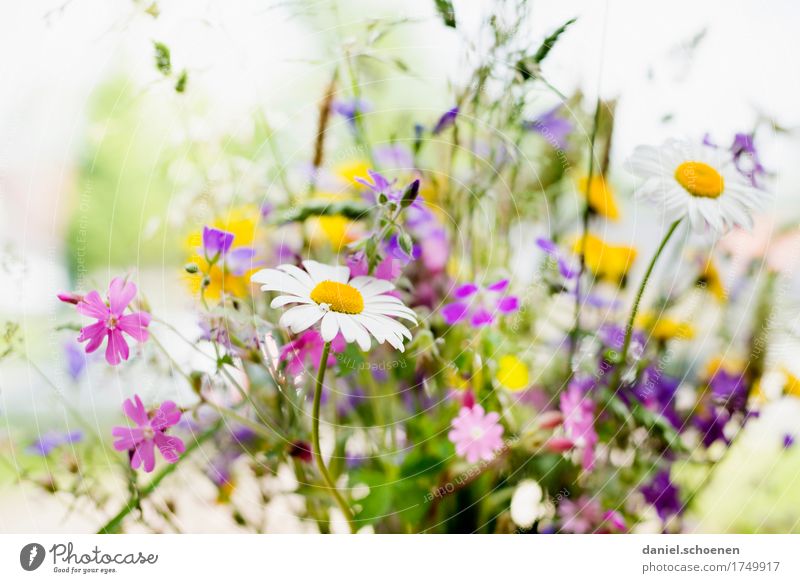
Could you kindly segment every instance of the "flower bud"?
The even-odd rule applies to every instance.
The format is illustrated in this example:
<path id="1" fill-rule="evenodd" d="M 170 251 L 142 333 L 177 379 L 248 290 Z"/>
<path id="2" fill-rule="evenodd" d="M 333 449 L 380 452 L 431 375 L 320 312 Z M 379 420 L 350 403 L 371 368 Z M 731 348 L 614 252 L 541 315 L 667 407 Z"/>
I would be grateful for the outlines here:
<path id="1" fill-rule="evenodd" d="M 575 445 L 573 441 L 564 437 L 552 437 L 545 442 L 544 446 L 546 450 L 552 453 L 563 453 L 571 450 Z"/>
<path id="2" fill-rule="evenodd" d="M 190 274 L 195 274 L 199 272 L 199 268 L 197 264 L 195 263 L 187 263 L 184 267 L 185 271 Z"/>
<path id="3" fill-rule="evenodd" d="M 563 423 L 563 414 L 558 411 L 547 411 L 538 416 L 538 426 L 543 429 L 552 429 L 559 426 Z"/>
<path id="4" fill-rule="evenodd" d="M 57 295 L 58 299 L 63 302 L 75 305 L 83 301 L 83 295 L 79 294 L 75 292 L 63 292 L 58 294 Z"/>

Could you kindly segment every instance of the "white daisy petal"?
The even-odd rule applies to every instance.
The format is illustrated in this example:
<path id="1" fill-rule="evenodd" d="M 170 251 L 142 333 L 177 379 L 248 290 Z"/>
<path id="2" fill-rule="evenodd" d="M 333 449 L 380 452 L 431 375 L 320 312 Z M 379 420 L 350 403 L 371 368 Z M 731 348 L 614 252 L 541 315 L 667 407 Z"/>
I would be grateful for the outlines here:
<path id="1" fill-rule="evenodd" d="M 322 337 L 325 342 L 330 342 L 335 338 L 339 331 L 339 325 L 336 312 L 326 312 L 322 320 L 320 331 Z"/>
<path id="2" fill-rule="evenodd" d="M 315 283 L 326 281 L 332 281 L 342 283 L 346 283 L 349 277 L 350 271 L 348 267 L 344 266 L 332 266 L 324 264 L 311 260 L 304 260 L 303 265 Z"/>
<path id="3" fill-rule="evenodd" d="M 288 328 L 295 333 L 299 333 L 307 329 L 318 322 L 325 314 L 317 305 L 304 305 L 291 308 L 284 313 L 279 320 L 279 324 L 284 327 Z"/>
<path id="4" fill-rule="evenodd" d="M 298 267 L 290 264 L 279 265 L 277 269 L 293 276 L 294 278 L 311 291 L 315 285 L 315 283 L 309 274 Z"/>
<path id="5" fill-rule="evenodd" d="M 270 307 L 274 309 L 293 303 L 314 304 L 314 302 L 308 298 L 290 295 L 280 295 L 273 299 L 271 303 L 270 302 Z"/>
<path id="6" fill-rule="evenodd" d="M 672 220 L 687 217 L 693 229 L 705 233 L 709 232 L 718 236 L 738 225 L 746 226 L 752 224 L 751 213 L 766 199 L 766 194 L 756 190 L 733 168 L 730 151 L 708 147 L 702 144 L 671 139 L 663 143 L 660 147 L 638 146 L 625 164 L 626 169 L 644 181 L 636 189 L 636 198 L 653 204 Z"/>

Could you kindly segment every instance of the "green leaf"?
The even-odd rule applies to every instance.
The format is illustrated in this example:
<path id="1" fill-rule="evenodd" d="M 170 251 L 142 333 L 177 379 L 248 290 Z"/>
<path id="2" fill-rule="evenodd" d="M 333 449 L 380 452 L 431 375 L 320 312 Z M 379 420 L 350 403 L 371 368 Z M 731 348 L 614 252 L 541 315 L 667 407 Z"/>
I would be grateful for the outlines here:
<path id="1" fill-rule="evenodd" d="M 184 93 L 185 91 L 188 80 L 188 73 L 186 69 L 182 70 L 178 79 L 175 85 L 175 91 L 178 93 Z"/>
<path id="2" fill-rule="evenodd" d="M 277 224 L 285 224 L 293 222 L 302 222 L 312 217 L 321 216 L 333 216 L 340 215 L 352 220 L 358 220 L 366 218 L 369 213 L 370 207 L 360 202 L 352 201 L 342 201 L 312 200 L 279 213 L 274 213 L 273 222 Z"/>
<path id="3" fill-rule="evenodd" d="M 452 28 L 456 28 L 456 21 L 454 8 L 450 0 L 434 0 L 437 10 L 445 25 Z"/>
<path id="4" fill-rule="evenodd" d="M 155 62 L 157 70 L 165 76 L 171 75 L 172 70 L 170 48 L 163 43 L 159 42 L 154 42 L 155 54 Z"/>
<path id="5" fill-rule="evenodd" d="M 559 38 L 566 30 L 571 25 L 578 19 L 576 18 L 571 18 L 545 38 L 533 56 L 523 58 L 517 63 L 516 68 L 524 80 L 538 76 L 541 62 L 546 58 Z"/>

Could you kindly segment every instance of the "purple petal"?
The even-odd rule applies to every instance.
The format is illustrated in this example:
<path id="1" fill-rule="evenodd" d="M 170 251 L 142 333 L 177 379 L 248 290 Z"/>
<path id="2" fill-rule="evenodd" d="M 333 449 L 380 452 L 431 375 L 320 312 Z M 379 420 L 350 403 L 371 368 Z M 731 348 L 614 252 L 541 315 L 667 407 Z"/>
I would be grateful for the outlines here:
<path id="1" fill-rule="evenodd" d="M 503 279 L 490 285 L 487 289 L 494 292 L 501 292 L 505 291 L 509 284 L 509 279 Z"/>
<path id="2" fill-rule="evenodd" d="M 479 288 L 476 284 L 472 283 L 468 283 L 457 287 L 454 291 L 453 296 L 459 299 L 463 299 L 471 296 L 477 292 Z"/>
<path id="3" fill-rule="evenodd" d="M 519 301 L 518 297 L 514 296 L 507 296 L 500 299 L 497 304 L 497 308 L 500 312 L 505 314 L 513 312 L 519 310 Z"/>
<path id="4" fill-rule="evenodd" d="M 459 112 L 459 107 L 454 107 L 441 116 L 434 128 L 432 132 L 435 136 L 446 129 L 454 125 Z"/>
<path id="5" fill-rule="evenodd" d="M 483 308 L 479 308 L 474 314 L 471 320 L 471 324 L 475 327 L 481 327 L 493 323 L 493 317 L 491 313 L 487 310 Z"/>
<path id="6" fill-rule="evenodd" d="M 464 320 L 467 316 L 469 311 L 469 307 L 466 303 L 460 302 L 454 302 L 443 307 L 441 311 L 443 318 L 447 324 L 452 325 Z"/>
<path id="7" fill-rule="evenodd" d="M 221 230 L 212 227 L 204 226 L 203 231 L 203 250 L 206 257 L 210 259 L 224 255 L 230 248 L 234 239 L 234 234 Z"/>

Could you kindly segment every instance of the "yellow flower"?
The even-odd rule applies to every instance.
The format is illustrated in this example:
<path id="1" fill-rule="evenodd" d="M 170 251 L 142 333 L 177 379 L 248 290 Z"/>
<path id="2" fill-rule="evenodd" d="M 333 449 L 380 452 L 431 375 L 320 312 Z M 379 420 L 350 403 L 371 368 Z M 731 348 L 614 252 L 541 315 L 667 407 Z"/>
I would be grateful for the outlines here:
<path id="1" fill-rule="evenodd" d="M 335 252 L 339 252 L 350 243 L 358 239 L 361 235 L 358 222 L 349 219 L 341 215 L 332 215 L 328 216 L 322 216 L 310 221 L 310 236 L 312 243 L 318 244 L 322 241 L 327 242 Z M 349 199 L 347 195 L 328 192 L 316 192 L 313 199 L 335 201 L 341 201 Z"/>
<path id="2" fill-rule="evenodd" d="M 665 315 L 657 315 L 652 312 L 648 312 L 639 316 L 637 320 L 638 325 L 649 330 L 651 337 L 658 341 L 665 341 L 673 339 L 686 340 L 693 339 L 695 332 L 693 327 L 690 323 L 677 320 Z"/>
<path id="3" fill-rule="evenodd" d="M 586 176 L 579 180 L 579 190 L 587 200 L 591 210 L 600 215 L 609 219 L 614 220 L 619 219 L 620 213 L 616 202 L 614 193 L 610 185 L 603 176 L 597 175 L 593 175 L 590 184 Z"/>
<path id="4" fill-rule="evenodd" d="M 740 374 L 745 369 L 746 365 L 740 358 L 724 358 L 720 356 L 711 358 L 706 366 L 704 373 L 706 378 L 709 379 L 721 370 L 731 374 Z"/>
<path id="5" fill-rule="evenodd" d="M 225 294 L 240 298 L 247 297 L 249 290 L 249 279 L 254 270 L 250 270 L 241 275 L 235 275 L 229 272 L 218 262 L 210 268 L 208 263 L 202 255 L 197 254 L 190 256 L 189 261 L 199 266 L 199 272 L 195 274 L 187 274 L 187 282 L 192 295 L 199 295 L 205 273 L 209 278 L 209 285 L 205 288 L 204 297 L 211 300 L 219 300 Z"/>
<path id="6" fill-rule="evenodd" d="M 705 264 L 703 270 L 697 280 L 697 285 L 709 291 L 719 302 L 724 302 L 727 296 L 720 274 L 713 261 L 709 258 Z"/>
<path id="7" fill-rule="evenodd" d="M 800 378 L 791 373 L 788 369 L 784 368 L 783 370 L 785 377 L 785 381 L 783 389 L 784 393 L 791 396 L 800 397 Z"/>
<path id="8" fill-rule="evenodd" d="M 209 284 L 204 291 L 204 297 L 210 300 L 219 300 L 223 293 L 241 298 L 247 296 L 249 291 L 249 279 L 254 270 L 249 271 L 240 275 L 235 275 L 227 271 L 221 261 L 211 266 L 199 250 L 202 248 L 202 231 L 197 231 L 190 234 L 187 240 L 187 246 L 191 252 L 187 262 L 196 264 L 199 269 L 198 273 L 192 274 L 186 274 L 187 283 L 193 295 L 198 295 L 201 289 L 204 274 L 209 277 Z M 233 234 L 234 238 L 231 246 L 231 250 L 244 247 L 257 247 L 259 212 L 254 204 L 234 208 L 213 220 L 210 225 L 216 228 Z"/>
<path id="9" fill-rule="evenodd" d="M 528 366 L 517 357 L 513 355 L 505 355 L 498 360 L 498 370 L 496 375 L 496 379 L 498 383 L 507 389 L 513 391 L 520 391 L 528 388 L 530 383 Z"/>
<path id="10" fill-rule="evenodd" d="M 455 366 L 447 368 L 446 377 L 447 386 L 460 390 L 466 390 L 470 385 L 469 380 L 465 378 Z"/>
<path id="11" fill-rule="evenodd" d="M 610 245 L 595 235 L 586 234 L 584 251 L 586 267 L 597 277 L 618 284 L 627 274 L 638 253 L 634 247 Z M 573 253 L 581 254 L 581 241 L 579 237 L 573 245 Z"/>
<path id="12" fill-rule="evenodd" d="M 371 168 L 371 165 L 366 161 L 362 159 L 355 159 L 336 165 L 333 169 L 333 173 L 340 178 L 352 185 L 358 184 L 355 180 L 355 178 L 361 178 L 368 179 L 368 172 Z"/>

